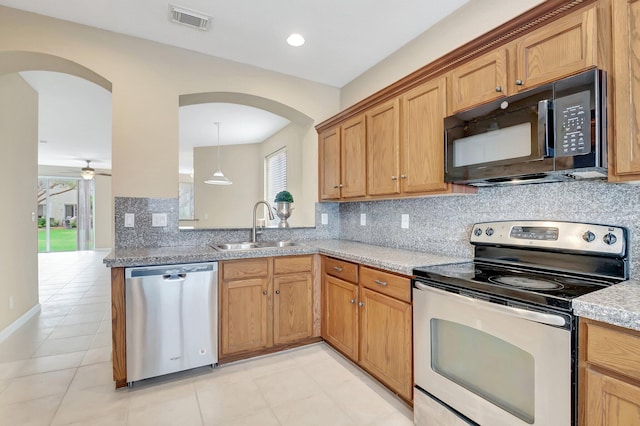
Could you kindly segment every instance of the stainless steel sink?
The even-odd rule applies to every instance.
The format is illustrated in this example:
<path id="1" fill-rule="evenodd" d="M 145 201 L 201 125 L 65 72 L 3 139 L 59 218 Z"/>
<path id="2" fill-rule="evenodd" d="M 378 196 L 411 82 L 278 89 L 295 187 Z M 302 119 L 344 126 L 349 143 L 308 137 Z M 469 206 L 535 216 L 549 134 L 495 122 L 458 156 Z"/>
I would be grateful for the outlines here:
<path id="1" fill-rule="evenodd" d="M 212 246 L 216 249 L 224 251 L 252 250 L 257 249 L 280 248 L 298 245 L 296 243 L 288 240 L 283 241 L 263 241 L 252 243 L 254 242 L 228 243 L 219 244 Z"/>

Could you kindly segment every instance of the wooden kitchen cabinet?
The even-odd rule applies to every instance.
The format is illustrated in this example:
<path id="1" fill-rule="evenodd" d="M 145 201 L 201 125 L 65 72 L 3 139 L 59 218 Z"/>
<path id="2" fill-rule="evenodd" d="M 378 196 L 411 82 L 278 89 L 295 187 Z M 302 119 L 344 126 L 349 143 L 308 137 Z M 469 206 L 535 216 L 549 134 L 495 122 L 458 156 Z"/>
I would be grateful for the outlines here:
<path id="1" fill-rule="evenodd" d="M 253 259 L 221 262 L 220 271 L 222 278 L 220 288 L 220 355 L 226 355 L 239 352 L 263 349 L 270 345 L 268 321 L 271 289 L 270 282 L 270 267 L 269 260 L 265 258 Z"/>
<path id="2" fill-rule="evenodd" d="M 324 282 L 324 288 L 325 306 L 323 312 L 324 317 L 323 320 L 325 326 L 323 330 L 323 338 L 352 360 L 357 362 L 358 356 L 358 325 L 357 314 L 358 286 L 334 277 L 326 275 Z"/>
<path id="3" fill-rule="evenodd" d="M 449 110 L 451 114 L 497 99 L 504 97 L 509 94 L 508 88 L 507 59 L 508 53 L 506 48 L 499 48 L 458 67 L 451 71 L 449 76 L 450 86 L 450 105 Z"/>
<path id="4" fill-rule="evenodd" d="M 411 400 L 413 384 L 412 377 L 412 305 L 366 288 L 361 288 L 359 298 L 360 351 L 359 360 L 360 365 L 370 372 L 407 400 Z"/>
<path id="5" fill-rule="evenodd" d="M 524 90 L 571 75 L 591 67 L 599 65 L 598 50 L 597 11 L 596 7 L 591 7 L 581 11 L 576 12 L 553 22 L 520 38 L 516 43 L 516 67 L 514 80 L 516 91 Z"/>
<path id="6" fill-rule="evenodd" d="M 273 280 L 274 304 L 274 328 L 273 332 L 274 338 L 274 344 L 283 344 L 310 337 L 313 332 L 312 306 L 313 302 L 312 281 L 313 262 L 311 256 L 302 256 L 298 257 L 283 257 L 274 259 L 274 276 Z"/>
<path id="7" fill-rule="evenodd" d="M 330 344 L 370 373 L 392 390 L 408 401 L 412 401 L 413 383 L 412 356 L 412 312 L 410 282 L 409 278 L 333 258 L 323 257 L 323 318 L 322 337 Z"/>
<path id="8" fill-rule="evenodd" d="M 322 132 L 319 136 L 319 191 L 321 200 L 330 200 L 362 197 L 366 196 L 366 122 L 365 115 L 363 114 L 345 122 L 341 126 Z"/>
<path id="9" fill-rule="evenodd" d="M 400 112 L 399 99 L 396 98 L 370 110 L 366 113 L 367 133 L 367 194 L 373 196 L 399 194 L 400 190 L 400 178 L 399 174 L 400 166 Z"/>
<path id="10" fill-rule="evenodd" d="M 592 67 L 606 64 L 606 60 L 602 57 L 606 52 L 600 53 L 598 25 L 606 25 L 604 19 L 599 19 L 597 6 L 592 6 L 563 17 L 525 35 L 505 46 L 486 53 L 475 59 L 459 66 L 450 72 L 449 95 L 449 114 L 454 114 L 482 104 L 574 74 Z"/>
<path id="11" fill-rule="evenodd" d="M 284 257 L 233 260 L 220 262 L 220 358 L 238 354 L 259 352 L 311 338 L 314 334 L 313 329 L 313 283 L 314 265 L 313 256 L 288 256 Z"/>
<path id="12" fill-rule="evenodd" d="M 452 185 L 444 183 L 444 175 L 443 120 L 446 114 L 446 80 L 444 77 L 426 83 L 408 92 L 401 97 L 402 123 L 401 152 L 401 171 L 400 175 L 401 191 L 406 194 L 433 193 L 444 191 L 452 192 Z"/>
<path id="13" fill-rule="evenodd" d="M 640 425 L 640 332 L 580 318 L 579 364 L 579 424 L 586 426 Z"/>
<path id="14" fill-rule="evenodd" d="M 340 169 L 340 160 L 341 156 L 340 151 L 340 127 L 336 127 L 323 132 L 319 134 L 319 194 L 321 200 L 331 200 L 340 198 L 340 184 L 341 180 Z"/>
<path id="15" fill-rule="evenodd" d="M 640 0 L 612 0 L 612 15 L 614 24 L 612 28 L 613 42 L 613 57 L 614 105 L 615 116 L 613 121 L 614 135 L 610 159 L 610 167 L 609 180 L 613 181 L 640 180 L 640 108 L 635 104 L 640 97 L 640 63 L 638 59 L 640 55 L 640 38 L 637 34 L 640 30 Z"/>

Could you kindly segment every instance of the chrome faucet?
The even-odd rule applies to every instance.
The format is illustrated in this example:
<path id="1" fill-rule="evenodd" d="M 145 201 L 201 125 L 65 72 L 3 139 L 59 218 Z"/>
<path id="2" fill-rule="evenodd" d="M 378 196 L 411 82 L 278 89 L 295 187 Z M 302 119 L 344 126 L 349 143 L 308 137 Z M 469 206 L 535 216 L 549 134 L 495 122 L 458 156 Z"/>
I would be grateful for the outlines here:
<path id="1" fill-rule="evenodd" d="M 260 204 L 264 204 L 267 208 L 270 220 L 274 220 L 274 215 L 272 211 L 272 209 L 270 205 L 267 201 L 259 201 L 254 205 L 253 212 L 253 221 L 251 238 L 251 242 L 253 243 L 257 242 L 256 234 L 256 214 L 257 208 Z"/>

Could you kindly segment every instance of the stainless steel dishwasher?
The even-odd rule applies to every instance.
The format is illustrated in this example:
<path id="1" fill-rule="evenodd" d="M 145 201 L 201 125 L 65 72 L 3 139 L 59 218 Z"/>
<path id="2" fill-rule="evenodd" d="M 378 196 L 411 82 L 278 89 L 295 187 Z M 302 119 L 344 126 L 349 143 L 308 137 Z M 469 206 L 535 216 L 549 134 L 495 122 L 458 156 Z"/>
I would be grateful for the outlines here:
<path id="1" fill-rule="evenodd" d="M 126 288 L 125 296 L 126 314 L 126 337 L 127 381 L 130 387 L 134 381 L 202 366 L 217 364 L 218 342 L 217 344 L 218 305 L 217 276 L 218 262 L 129 268 L 125 268 Z"/>

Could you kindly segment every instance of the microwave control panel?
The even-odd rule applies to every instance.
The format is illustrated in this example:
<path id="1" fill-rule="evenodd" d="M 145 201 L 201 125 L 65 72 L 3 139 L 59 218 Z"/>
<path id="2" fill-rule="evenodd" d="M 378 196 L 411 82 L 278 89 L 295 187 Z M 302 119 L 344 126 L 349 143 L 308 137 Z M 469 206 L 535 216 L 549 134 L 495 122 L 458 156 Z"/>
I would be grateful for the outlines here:
<path id="1" fill-rule="evenodd" d="M 591 153 L 591 96 L 589 91 L 583 91 L 556 99 L 554 103 L 556 126 L 556 157 L 564 157 L 587 154 Z"/>

